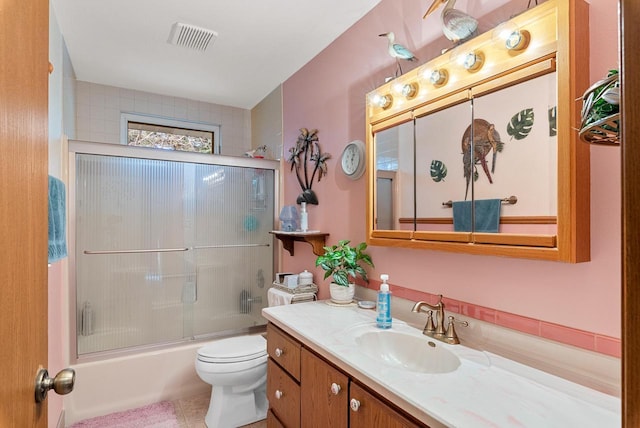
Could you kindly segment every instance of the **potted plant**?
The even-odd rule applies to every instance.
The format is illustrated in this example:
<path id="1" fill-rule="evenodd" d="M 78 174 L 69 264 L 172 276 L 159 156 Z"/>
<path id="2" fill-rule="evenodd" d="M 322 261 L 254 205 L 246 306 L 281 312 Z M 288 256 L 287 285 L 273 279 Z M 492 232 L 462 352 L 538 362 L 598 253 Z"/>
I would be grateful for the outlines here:
<path id="1" fill-rule="evenodd" d="M 364 264 L 374 267 L 371 257 L 365 253 L 368 244 L 363 242 L 354 247 L 350 246 L 350 240 L 340 240 L 337 245 L 323 247 L 325 252 L 316 258 L 316 266 L 320 266 L 325 271 L 324 280 L 332 275 L 333 281 L 330 285 L 330 290 L 331 300 L 335 303 L 343 304 L 352 302 L 355 289 L 354 283 L 350 283 L 350 277 L 354 279 L 359 276 L 368 284 L 368 279 L 367 274 L 363 266 Z"/>

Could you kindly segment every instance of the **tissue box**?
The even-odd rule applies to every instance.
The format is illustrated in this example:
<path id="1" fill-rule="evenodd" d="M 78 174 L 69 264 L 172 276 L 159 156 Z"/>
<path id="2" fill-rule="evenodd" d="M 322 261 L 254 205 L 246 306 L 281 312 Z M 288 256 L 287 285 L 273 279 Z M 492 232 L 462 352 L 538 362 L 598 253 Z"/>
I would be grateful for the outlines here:
<path id="1" fill-rule="evenodd" d="M 298 275 L 296 274 L 292 274 L 290 275 L 286 275 L 284 278 L 284 284 L 282 284 L 288 288 L 293 289 L 298 287 Z"/>
<path id="2" fill-rule="evenodd" d="M 293 272 L 285 272 L 283 273 L 276 273 L 274 283 L 280 285 L 285 285 L 285 277 L 291 275 L 293 275 Z"/>

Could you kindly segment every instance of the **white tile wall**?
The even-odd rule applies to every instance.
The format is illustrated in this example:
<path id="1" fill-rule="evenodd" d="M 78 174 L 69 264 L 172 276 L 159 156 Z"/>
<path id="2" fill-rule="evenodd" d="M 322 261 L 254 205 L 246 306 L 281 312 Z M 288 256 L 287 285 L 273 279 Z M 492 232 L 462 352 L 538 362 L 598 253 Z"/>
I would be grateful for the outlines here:
<path id="1" fill-rule="evenodd" d="M 120 116 L 122 112 L 142 114 L 178 120 L 183 120 L 221 126 L 222 155 L 241 156 L 251 148 L 251 110 L 179 98 L 80 81 L 76 81 L 76 138 L 80 140 L 116 144 L 120 144 Z"/>

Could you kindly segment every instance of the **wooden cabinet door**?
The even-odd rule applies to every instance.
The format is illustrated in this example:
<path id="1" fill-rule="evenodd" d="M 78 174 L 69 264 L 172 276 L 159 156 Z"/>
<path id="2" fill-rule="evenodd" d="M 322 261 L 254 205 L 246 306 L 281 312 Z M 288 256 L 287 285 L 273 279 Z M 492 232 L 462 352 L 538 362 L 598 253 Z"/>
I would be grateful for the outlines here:
<path id="1" fill-rule="evenodd" d="M 270 410 L 281 424 L 287 428 L 296 428 L 300 427 L 300 387 L 284 370 L 269 358 L 267 365 L 267 399 L 269 400 Z M 276 426 L 272 420 L 269 426 Z"/>
<path id="2" fill-rule="evenodd" d="M 417 428 L 424 425 L 419 425 L 407 419 L 388 406 L 365 390 L 353 381 L 350 386 L 350 428 L 369 428 L 373 427 L 396 428 Z"/>
<path id="3" fill-rule="evenodd" d="M 348 426 L 348 377 L 303 347 L 301 354 L 301 428 L 340 428 Z"/>

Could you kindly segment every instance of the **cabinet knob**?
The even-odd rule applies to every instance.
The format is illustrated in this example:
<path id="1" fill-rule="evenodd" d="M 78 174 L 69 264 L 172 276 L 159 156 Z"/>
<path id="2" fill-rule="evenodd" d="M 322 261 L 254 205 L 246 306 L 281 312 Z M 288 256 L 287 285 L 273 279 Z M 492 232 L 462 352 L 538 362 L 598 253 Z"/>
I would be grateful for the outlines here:
<path id="1" fill-rule="evenodd" d="M 283 392 L 279 390 L 276 390 L 275 393 L 275 398 L 279 400 L 283 396 Z"/>
<path id="2" fill-rule="evenodd" d="M 282 349 L 278 348 L 276 348 L 274 352 L 276 357 L 281 357 L 283 354 L 284 353 Z"/>
<path id="3" fill-rule="evenodd" d="M 337 383 L 332 383 L 331 386 L 331 391 L 333 395 L 338 395 L 341 390 L 341 389 L 340 385 L 336 384 Z"/>
<path id="4" fill-rule="evenodd" d="M 354 398 L 352 398 L 350 402 L 350 407 L 352 410 L 357 412 L 358 411 L 360 406 L 360 402 Z"/>

